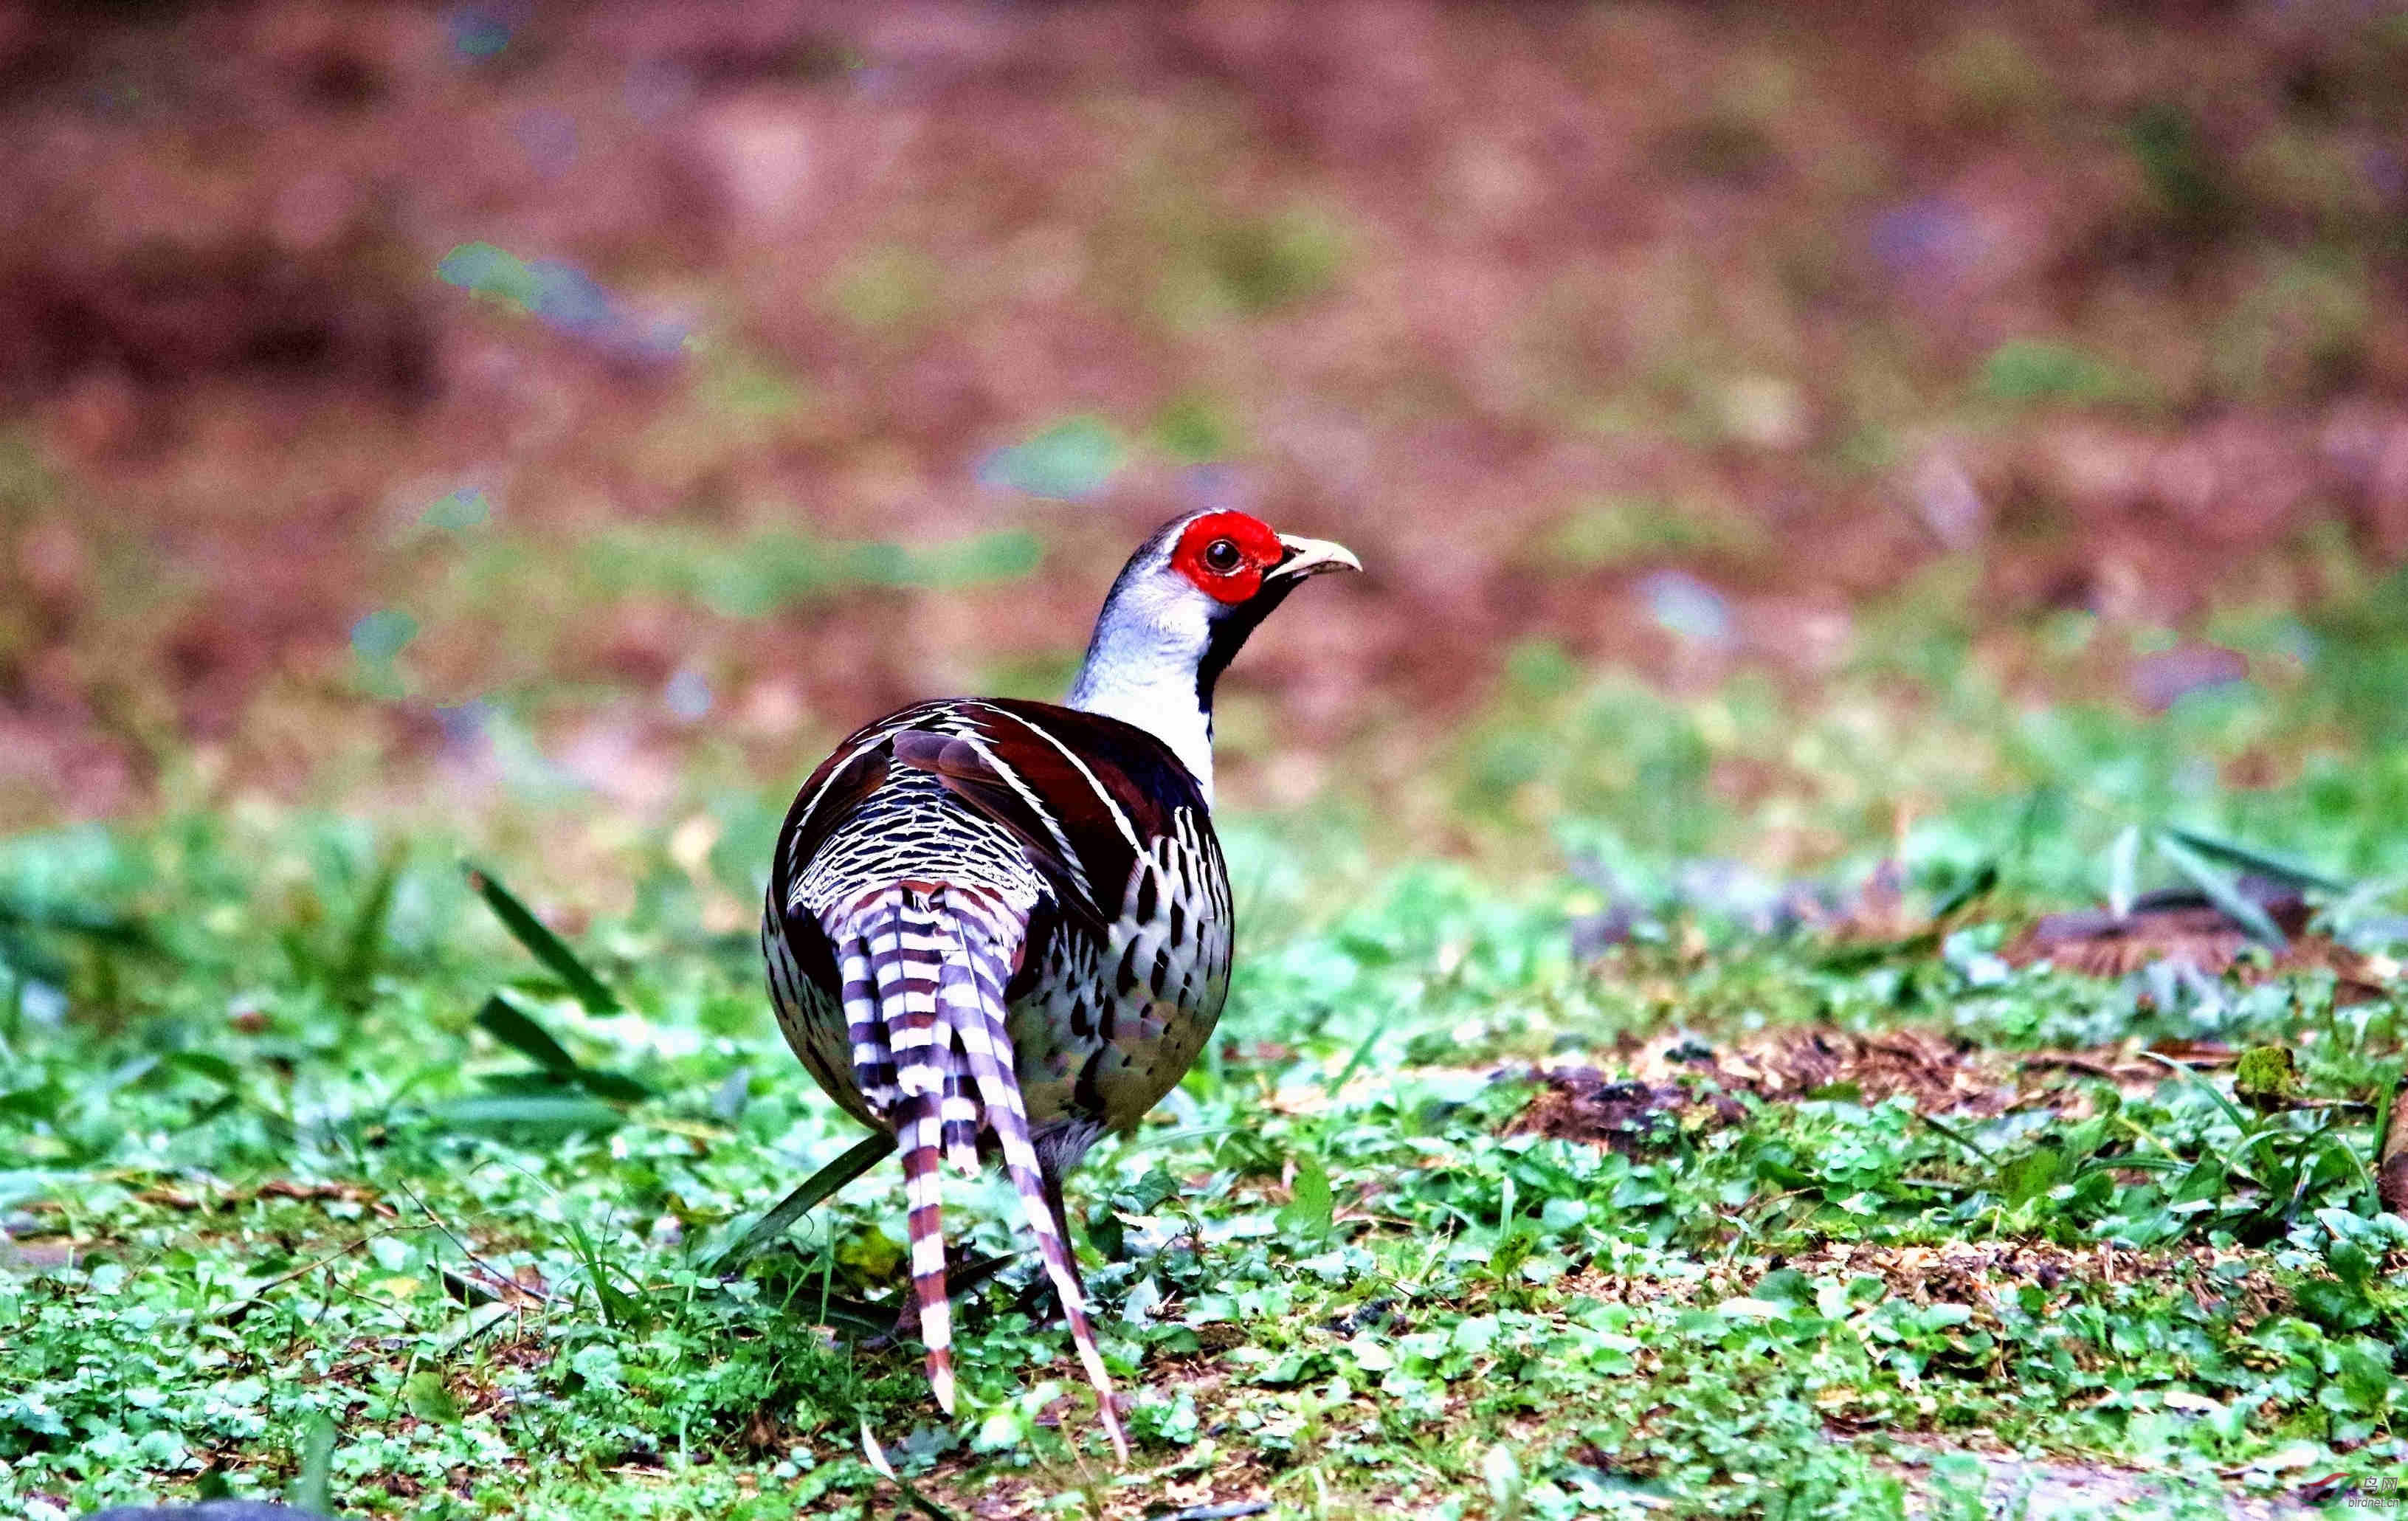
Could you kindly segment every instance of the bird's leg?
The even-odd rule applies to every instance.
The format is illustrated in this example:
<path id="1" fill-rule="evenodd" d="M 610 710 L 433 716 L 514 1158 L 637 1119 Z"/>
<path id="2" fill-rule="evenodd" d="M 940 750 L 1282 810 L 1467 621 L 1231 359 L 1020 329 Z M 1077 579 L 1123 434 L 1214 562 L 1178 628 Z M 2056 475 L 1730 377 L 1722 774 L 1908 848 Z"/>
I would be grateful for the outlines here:
<path id="1" fill-rule="evenodd" d="M 1070 1230 L 1060 1171 L 1045 1160 L 1040 1153 L 1039 1171 L 1046 1201 L 1059 1238 L 1067 1243 L 1076 1241 Z"/>
<path id="2" fill-rule="evenodd" d="M 1008 1253 L 991 1256 L 972 1256 L 957 1264 L 949 1246 L 947 1285 L 948 1299 L 957 1301 L 996 1277 L 1006 1267 L 1019 1259 L 1020 1254 Z M 898 1307 L 895 1324 L 888 1333 L 869 1343 L 873 1346 L 914 1339 L 919 1333 L 918 1305 L 907 1290 Z"/>
<path id="3" fill-rule="evenodd" d="M 1039 1149 L 1039 1173 L 1046 1203 L 1059 1239 L 1075 1253 L 1076 1239 L 1070 1232 L 1061 1174 L 1046 1149 Z M 1034 1324 L 1046 1324 L 1060 1318 L 1062 1312 L 1059 1298 L 1048 1277 L 1041 1272 L 1015 1300 L 1014 1310 L 1029 1315 Z"/>

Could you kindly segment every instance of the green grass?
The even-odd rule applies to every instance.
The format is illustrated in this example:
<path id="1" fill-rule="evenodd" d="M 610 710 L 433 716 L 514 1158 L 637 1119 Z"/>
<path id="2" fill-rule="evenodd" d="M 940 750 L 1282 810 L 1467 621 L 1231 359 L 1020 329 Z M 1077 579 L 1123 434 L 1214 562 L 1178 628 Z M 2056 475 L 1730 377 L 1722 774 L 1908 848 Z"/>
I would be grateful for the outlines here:
<path id="1" fill-rule="evenodd" d="M 2408 868 L 2408 780 L 2376 704 L 2400 649 L 2380 592 L 2318 625 L 2315 679 L 2192 696 L 2155 721 L 2103 704 L 2028 711 L 1992 691 L 1947 628 L 1838 673 L 1815 709 L 1746 679 L 1678 701 L 1533 653 L 1457 757 L 1455 811 L 1478 839 L 1521 842 L 1515 868 L 1365 859 L 1347 814 L 1230 825 L 1244 940 L 1224 1039 L 1141 1133 L 1100 1148 L 1073 1187 L 1107 1358 L 1134 1400 L 1135 1467 L 1111 1467 L 1060 1330 L 1014 1309 L 1027 1260 L 967 1297 L 958 1420 L 938 1415 L 910 1348 L 861 1344 L 903 1284 L 898 1170 L 880 1165 L 740 1266 L 721 1259 L 765 1210 L 859 1139 L 782 1048 L 767 1016 L 751 934 L 706 935 L 695 874 L 656 839 L 620 852 L 633 907 L 530 956 L 440 839 L 385 839 L 359 822 L 253 809 L 0 842 L 0 1501 L 36 1517 L 150 1495 L 322 1493 L 348 1511 L 412 1516 L 891 1515 L 913 1502 L 863 1461 L 864 1422 L 915 1495 L 946 1513 L 1107 1514 L 1262 1495 L 1286 1514 L 1900 1516 L 1909 1501 L 1973 1515 L 2032 1458 L 2159 1470 L 2135 1514 L 2396 1468 L 2408 1227 L 2374 1208 L 2374 1121 L 2401 1071 L 2404 997 L 2342 1003 L 2329 972 L 2229 982 L 2084 979 L 1996 954 L 2032 911 L 2231 870 L 2231 856 L 2119 845 L 2124 830 L 2183 823 L 2321 867 L 2328 926 L 2370 952 L 2397 954 L 2394 885 Z M 1927 1113 L 1844 1081 L 1784 1098 L 1713 1095 L 1708 1067 L 1627 1152 L 1514 1130 L 1533 1062 L 1625 1069 L 1674 1040 L 1727 1054 L 1788 1027 L 1877 1033 L 1906 1025 L 1965 1043 L 1961 1061 L 2028 1100 L 1999 1114 Z M 1762 872 L 1698 864 L 1784 826 L 1833 837 L 1821 895 L 1845 911 L 1876 858 L 1899 851 L 1900 925 L 1849 936 L 1777 927 Z M 2291 1051 L 2296 1080 L 2272 1057 L 2118 1084 L 2013 1077 L 2016 1054 L 2079 1047 L 2104 1062 L 2162 1039 Z M 1017 1248 L 1005 1188 L 958 1188 L 956 1239 L 981 1256 Z M 2214 781 L 2219 760 L 2295 739 L 2289 781 L 2245 794 Z M 756 890 L 746 825 L 705 863 L 739 897 Z M 1776 775 L 1750 802 L 1715 791 L 1716 770 L 1742 759 Z M 1573 952 L 1610 909 L 1627 934 L 1598 957 Z M 1870 695 L 1916 679 L 1946 697 L 1882 708 Z M 1528 858 L 1534 811 L 1556 843 Z M 1888 804 L 1927 800 L 1901 834 Z"/>

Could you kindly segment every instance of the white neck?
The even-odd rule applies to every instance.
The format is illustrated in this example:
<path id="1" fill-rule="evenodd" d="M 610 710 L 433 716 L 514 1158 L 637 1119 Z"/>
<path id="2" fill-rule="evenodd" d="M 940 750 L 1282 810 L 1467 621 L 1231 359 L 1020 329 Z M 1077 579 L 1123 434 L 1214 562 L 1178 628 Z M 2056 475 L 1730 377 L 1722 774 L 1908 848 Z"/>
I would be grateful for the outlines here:
<path id="1" fill-rule="evenodd" d="M 1211 718 L 1197 699 L 1197 669 L 1204 630 L 1177 616 L 1160 622 L 1108 616 L 1098 628 L 1067 701 L 1070 707 L 1126 722 L 1158 738 L 1197 779 L 1208 807 L 1213 798 Z"/>

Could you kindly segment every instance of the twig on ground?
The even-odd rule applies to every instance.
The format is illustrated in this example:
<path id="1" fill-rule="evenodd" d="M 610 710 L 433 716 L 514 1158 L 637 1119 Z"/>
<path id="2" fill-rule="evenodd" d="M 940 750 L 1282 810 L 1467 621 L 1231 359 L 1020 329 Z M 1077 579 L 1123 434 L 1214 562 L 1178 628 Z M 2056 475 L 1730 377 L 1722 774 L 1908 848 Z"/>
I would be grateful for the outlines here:
<path id="1" fill-rule="evenodd" d="M 354 1253 L 373 1241 L 385 1236 L 427 1228 L 423 1226 L 396 1224 L 366 1234 L 332 1253 L 263 1282 L 242 1298 L 216 1307 L 205 1313 L 202 1318 L 212 1321 L 223 1318 L 261 1302 L 268 1292 Z"/>
<path id="2" fill-rule="evenodd" d="M 507 1284 L 542 1302 L 550 1302 L 553 1297 L 546 1288 L 522 1283 L 510 1274 L 503 1272 L 476 1253 L 459 1233 L 432 1210 L 428 1204 L 407 1184 L 396 1181 L 394 1185 L 425 1214 L 429 1223 L 447 1237 L 469 1262 L 501 1284 Z"/>

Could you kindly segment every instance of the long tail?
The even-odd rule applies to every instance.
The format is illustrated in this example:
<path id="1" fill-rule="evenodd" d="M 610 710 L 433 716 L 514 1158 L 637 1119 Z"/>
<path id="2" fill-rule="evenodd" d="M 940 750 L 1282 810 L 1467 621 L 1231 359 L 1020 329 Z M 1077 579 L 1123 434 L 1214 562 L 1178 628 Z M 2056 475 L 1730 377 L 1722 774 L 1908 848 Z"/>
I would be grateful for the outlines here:
<path id="1" fill-rule="evenodd" d="M 1096 1345 L 1075 1258 L 1056 1225 L 1016 1076 L 1003 993 L 1025 931 L 1025 919 L 991 895 L 955 885 L 896 885 L 855 901 L 830 933 L 839 945 L 843 997 L 861 1091 L 886 1114 L 897 1137 L 906 1176 L 910 1261 L 930 1386 L 948 1414 L 954 1409 L 954 1379 L 939 1180 L 942 1156 L 975 1174 L 975 1138 L 981 1128 L 992 1132 L 1068 1319 L 1078 1356 L 1098 1398 L 1100 1419 L 1120 1459 L 1130 1456 L 1109 1376 Z"/>

